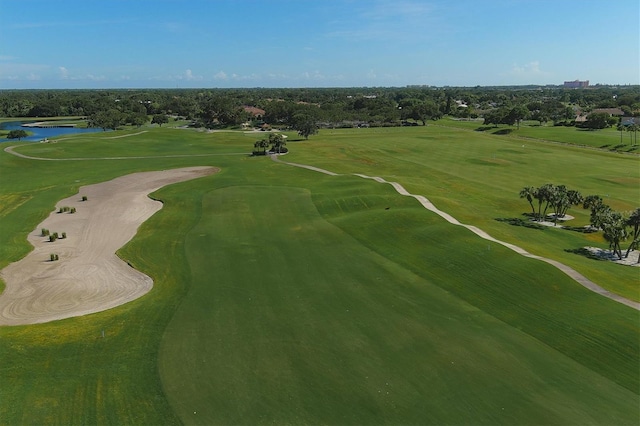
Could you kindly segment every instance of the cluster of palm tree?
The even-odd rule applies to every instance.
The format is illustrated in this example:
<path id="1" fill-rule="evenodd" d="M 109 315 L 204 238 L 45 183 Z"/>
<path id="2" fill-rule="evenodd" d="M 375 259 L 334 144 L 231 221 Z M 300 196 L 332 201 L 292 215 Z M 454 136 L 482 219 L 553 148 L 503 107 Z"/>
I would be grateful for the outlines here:
<path id="1" fill-rule="evenodd" d="M 620 131 L 620 143 L 623 144 L 623 137 L 622 132 L 626 130 L 629 134 L 630 140 L 630 145 L 637 145 L 637 133 L 640 128 L 640 124 L 635 124 L 637 123 L 633 122 L 629 124 L 624 124 L 620 123 L 617 127 L 617 130 Z"/>
<path id="2" fill-rule="evenodd" d="M 553 208 L 554 224 L 560 218 L 564 218 L 568 209 L 572 206 L 582 205 L 584 209 L 591 209 L 590 226 L 595 230 L 602 230 L 604 239 L 609 243 L 609 247 L 619 259 L 628 258 L 631 251 L 640 247 L 640 207 L 627 215 L 614 211 L 611 207 L 604 203 L 602 198 L 597 195 L 582 196 L 579 191 L 567 189 L 565 185 L 555 185 L 548 183 L 536 188 L 532 186 L 524 187 L 519 194 L 520 198 L 526 198 L 532 210 L 531 214 L 536 221 L 543 221 L 547 216 L 548 208 Z M 621 247 L 621 243 L 630 239 L 630 243 L 624 256 Z M 537 201 L 537 211 L 533 201 Z M 640 263 L 640 255 L 637 262 Z"/>
<path id="3" fill-rule="evenodd" d="M 627 216 L 624 214 L 613 210 L 611 207 L 604 203 L 601 197 L 597 195 L 590 195 L 584 199 L 583 208 L 591 210 L 590 223 L 593 228 L 602 230 L 604 239 L 609 243 L 609 247 L 613 252 L 621 260 L 628 257 L 631 251 L 637 249 L 640 245 L 640 208 L 637 208 Z M 621 243 L 630 239 L 630 243 L 624 255 L 622 254 Z M 640 263 L 640 254 L 638 258 L 638 263 Z"/>
<path id="4" fill-rule="evenodd" d="M 536 188 L 532 186 L 524 187 L 519 194 L 520 198 L 526 198 L 529 203 L 532 210 L 532 215 L 536 221 L 542 221 L 546 218 L 549 207 L 553 208 L 553 214 L 554 224 L 560 218 L 564 218 L 569 208 L 578 205 L 583 202 L 583 198 L 579 191 L 567 189 L 566 185 L 560 185 L 556 186 L 550 183 L 548 183 Z M 534 200 L 537 200 L 537 211 L 534 205 Z"/>
<path id="5" fill-rule="evenodd" d="M 279 133 L 271 133 L 267 139 L 263 139 L 259 140 L 254 143 L 254 148 L 253 155 L 266 155 L 267 152 L 267 148 L 269 148 L 269 152 L 278 153 L 285 153 L 287 152 L 285 136 Z"/>

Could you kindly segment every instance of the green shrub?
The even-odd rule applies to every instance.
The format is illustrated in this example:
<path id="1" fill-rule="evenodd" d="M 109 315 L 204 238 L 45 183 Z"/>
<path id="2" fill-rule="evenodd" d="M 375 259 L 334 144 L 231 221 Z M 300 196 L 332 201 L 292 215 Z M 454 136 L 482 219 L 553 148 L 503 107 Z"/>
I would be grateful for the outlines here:
<path id="1" fill-rule="evenodd" d="M 48 229 L 44 228 L 42 228 L 41 231 L 41 236 L 48 236 L 50 232 L 49 231 Z"/>

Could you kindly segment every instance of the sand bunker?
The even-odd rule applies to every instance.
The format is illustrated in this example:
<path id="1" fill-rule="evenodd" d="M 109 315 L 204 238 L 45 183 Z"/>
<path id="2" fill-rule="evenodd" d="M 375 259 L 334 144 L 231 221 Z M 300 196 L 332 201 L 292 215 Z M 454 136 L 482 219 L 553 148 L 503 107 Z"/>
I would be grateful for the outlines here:
<path id="1" fill-rule="evenodd" d="M 132 268 L 115 255 L 116 251 L 134 237 L 139 226 L 162 207 L 162 203 L 149 199 L 147 195 L 163 186 L 215 173 L 217 169 L 210 167 L 191 167 L 164 171 L 136 173 L 120 177 L 107 182 L 81 187 L 79 194 L 60 201 L 54 211 L 27 238 L 34 248 L 25 258 L 6 267 L 0 273 L 7 286 L 0 298 L 0 325 L 19 325 L 40 323 L 102 311 L 121 305 L 140 297 L 149 291 L 153 284 L 151 278 Z M 52 242 L 41 234 L 42 227 L 61 235 L 64 231 L 68 237 Z M 76 213 L 57 213 L 60 207 L 76 208 Z M 50 254 L 57 254 L 60 260 L 50 261 Z M 84 195 L 88 201 L 80 201 Z"/>

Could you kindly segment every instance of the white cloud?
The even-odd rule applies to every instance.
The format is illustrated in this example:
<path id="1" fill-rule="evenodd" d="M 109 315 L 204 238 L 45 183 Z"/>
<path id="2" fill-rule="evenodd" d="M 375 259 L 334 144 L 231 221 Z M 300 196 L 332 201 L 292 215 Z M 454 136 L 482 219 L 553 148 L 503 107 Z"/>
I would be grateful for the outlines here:
<path id="1" fill-rule="evenodd" d="M 214 75 L 213 78 L 216 80 L 227 80 L 228 78 L 227 74 L 223 71 L 220 71 Z"/>
<path id="2" fill-rule="evenodd" d="M 51 71 L 51 67 L 47 65 L 35 64 L 28 64 L 7 62 L 0 67 L 0 79 L 9 79 L 18 81 L 23 80 L 40 80 L 42 75 L 48 75 Z"/>
<path id="3" fill-rule="evenodd" d="M 198 75 L 194 75 L 191 69 L 187 69 L 182 76 L 179 77 L 179 79 L 181 79 L 189 81 L 194 81 L 201 80 L 204 78 L 203 77 Z"/>
<path id="4" fill-rule="evenodd" d="M 314 71 L 312 72 L 304 72 L 302 75 L 304 79 L 317 80 L 323 80 L 327 77 L 325 75 L 318 71 Z"/>
<path id="5" fill-rule="evenodd" d="M 510 74 L 514 75 L 527 76 L 535 76 L 546 75 L 549 74 L 541 70 L 539 61 L 533 61 L 523 65 L 514 64 L 511 70 Z"/>
<path id="6" fill-rule="evenodd" d="M 241 75 L 234 73 L 231 76 L 232 79 L 238 81 L 245 81 L 260 80 L 261 76 L 257 74 Z"/>
<path id="7" fill-rule="evenodd" d="M 86 79 L 94 81 L 102 81 L 106 80 L 106 77 L 101 75 L 96 76 L 96 75 L 91 74 L 87 74 Z"/>
<path id="8" fill-rule="evenodd" d="M 64 79 L 68 79 L 69 77 L 69 72 L 67 68 L 65 67 L 59 66 L 58 69 L 60 74 L 60 78 Z"/>

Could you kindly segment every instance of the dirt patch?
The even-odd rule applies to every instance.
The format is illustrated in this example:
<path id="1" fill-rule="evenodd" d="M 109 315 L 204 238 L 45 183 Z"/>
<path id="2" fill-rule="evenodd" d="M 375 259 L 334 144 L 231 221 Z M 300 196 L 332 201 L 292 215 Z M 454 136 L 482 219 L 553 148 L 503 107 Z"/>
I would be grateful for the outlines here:
<path id="1" fill-rule="evenodd" d="M 103 311 L 123 304 L 138 298 L 150 291 L 153 285 L 151 278 L 134 269 L 115 255 L 116 251 L 133 238 L 139 226 L 162 207 L 162 203 L 149 199 L 148 194 L 170 184 L 193 179 L 215 173 L 218 169 L 211 167 L 191 167 L 178 169 L 130 174 L 102 183 L 82 187 L 77 195 L 61 200 L 54 211 L 27 237 L 34 248 L 26 257 L 0 271 L 0 275 L 6 284 L 5 292 L 0 296 L 0 325 L 17 325 L 41 323 Z M 66 234 L 66 238 L 60 238 L 53 242 L 40 231 L 45 228 L 51 233 Z M 57 213 L 61 207 L 68 207 L 76 212 Z M 60 260 L 51 261 L 51 254 L 56 254 Z"/>

